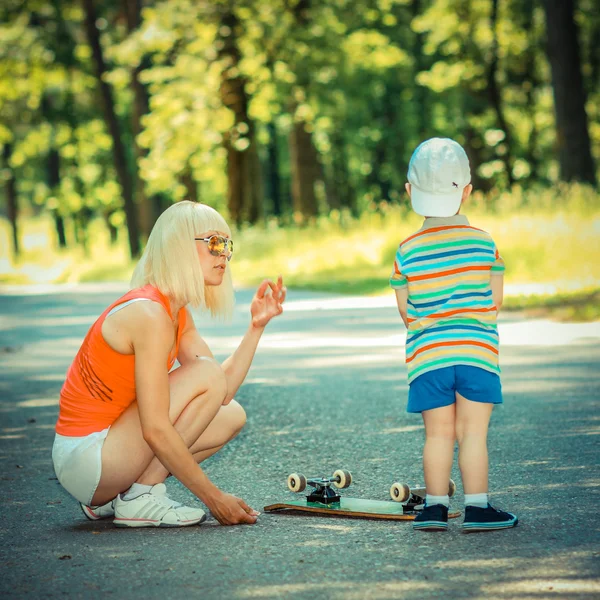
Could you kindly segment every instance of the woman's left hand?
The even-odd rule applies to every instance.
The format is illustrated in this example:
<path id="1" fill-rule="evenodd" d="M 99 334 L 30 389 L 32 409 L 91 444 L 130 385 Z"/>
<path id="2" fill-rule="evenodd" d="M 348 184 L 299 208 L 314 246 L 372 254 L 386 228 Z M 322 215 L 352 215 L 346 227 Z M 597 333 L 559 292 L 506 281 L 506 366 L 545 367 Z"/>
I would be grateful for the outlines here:
<path id="1" fill-rule="evenodd" d="M 279 276 L 276 285 L 270 280 L 264 280 L 259 287 L 252 301 L 250 309 L 252 318 L 252 325 L 258 328 L 262 328 L 266 326 L 272 318 L 282 313 L 283 309 L 282 305 L 285 299 L 287 289 L 283 284 L 282 276 Z"/>

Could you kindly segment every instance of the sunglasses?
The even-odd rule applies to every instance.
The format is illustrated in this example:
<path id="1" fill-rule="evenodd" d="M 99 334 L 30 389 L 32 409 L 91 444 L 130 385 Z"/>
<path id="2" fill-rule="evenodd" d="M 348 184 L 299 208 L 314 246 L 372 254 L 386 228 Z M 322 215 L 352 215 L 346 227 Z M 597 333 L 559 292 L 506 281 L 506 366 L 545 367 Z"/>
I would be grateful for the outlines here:
<path id="1" fill-rule="evenodd" d="M 208 249 L 211 255 L 216 256 L 226 255 L 227 260 L 231 260 L 233 252 L 233 241 L 222 236 L 218 235 L 213 235 L 207 238 L 193 238 L 197 241 L 202 241 L 208 244 Z"/>

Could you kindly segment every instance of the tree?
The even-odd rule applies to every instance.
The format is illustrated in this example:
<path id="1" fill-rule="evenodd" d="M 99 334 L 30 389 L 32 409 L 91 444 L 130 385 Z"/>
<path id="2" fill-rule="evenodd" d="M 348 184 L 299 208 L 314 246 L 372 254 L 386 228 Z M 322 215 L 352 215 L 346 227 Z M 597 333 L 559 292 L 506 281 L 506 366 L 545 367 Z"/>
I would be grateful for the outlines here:
<path id="1" fill-rule="evenodd" d="M 12 147 L 12 143 L 8 142 L 3 145 L 3 167 L 5 171 L 4 179 L 5 181 L 5 191 L 7 203 L 7 214 L 11 224 L 13 248 L 14 256 L 20 256 L 20 243 L 17 217 L 18 213 L 18 202 L 15 177 L 13 169 L 11 165 Z"/>
<path id="2" fill-rule="evenodd" d="M 491 9 L 490 24 L 492 32 L 492 43 L 490 51 L 491 56 L 488 68 L 488 91 L 491 104 L 496 114 L 496 118 L 498 129 L 504 133 L 504 140 L 505 150 L 502 157 L 505 167 L 505 172 L 509 186 L 512 186 L 514 182 L 513 172 L 512 139 L 512 134 L 505 116 L 501 88 L 498 82 L 499 60 L 499 50 L 498 29 L 499 25 L 498 10 L 499 0 L 491 0 L 492 5 Z"/>
<path id="3" fill-rule="evenodd" d="M 224 63 L 220 91 L 222 104 L 232 112 L 234 117 L 234 125 L 222 136 L 227 153 L 228 205 L 231 218 L 239 225 L 243 222 L 256 223 L 263 214 L 262 197 L 262 179 L 260 162 L 258 155 L 254 124 L 249 115 L 249 96 L 246 89 L 246 79 L 239 71 L 239 64 L 242 58 L 238 41 L 242 28 L 233 8 L 229 7 L 224 9 L 221 21 L 220 34 L 221 48 L 218 56 Z"/>
<path id="4" fill-rule="evenodd" d="M 99 34 L 96 23 L 97 17 L 93 0 L 82 0 L 85 11 L 85 24 L 88 42 L 91 48 L 94 60 L 98 84 L 102 98 L 106 124 L 112 138 L 114 166 L 122 191 L 129 239 L 130 253 L 133 258 L 139 256 L 141 250 L 139 238 L 138 217 L 133 195 L 133 186 L 131 174 L 128 168 L 125 150 L 121 136 L 121 129 L 117 117 L 111 88 L 104 78 L 107 71 Z"/>
<path id="5" fill-rule="evenodd" d="M 133 170 L 141 230 L 144 236 L 148 237 L 153 226 L 161 212 L 160 200 L 156 194 L 150 196 L 146 193 L 144 181 L 141 177 L 138 167 L 139 160 L 148 156 L 148 150 L 139 144 L 138 137 L 143 132 L 142 118 L 150 112 L 150 99 L 147 87 L 140 80 L 140 75 L 142 71 L 150 67 L 150 61 L 146 55 L 142 55 L 137 65 L 131 69 L 131 79 L 134 95 L 132 114 L 133 126 L 133 140 L 135 161 Z M 142 23 L 142 0 L 123 0 L 129 34 L 138 31 Z"/>
<path id="6" fill-rule="evenodd" d="M 564 181 L 576 180 L 596 184 L 595 167 L 591 152 L 586 107 L 586 96 L 582 78 L 578 32 L 574 18 L 575 0 L 544 0 L 547 30 L 547 52 L 552 71 L 552 80 L 555 104 L 557 143 L 561 176 Z"/>

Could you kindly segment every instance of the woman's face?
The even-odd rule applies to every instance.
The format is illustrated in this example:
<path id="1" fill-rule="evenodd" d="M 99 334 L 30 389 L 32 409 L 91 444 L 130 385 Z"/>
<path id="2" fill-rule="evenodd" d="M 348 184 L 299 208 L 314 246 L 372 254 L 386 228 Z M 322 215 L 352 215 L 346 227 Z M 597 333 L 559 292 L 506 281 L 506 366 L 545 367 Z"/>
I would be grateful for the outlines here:
<path id="1" fill-rule="evenodd" d="M 226 243 L 221 254 L 215 255 L 215 247 L 219 247 L 219 240 L 208 241 L 213 236 L 218 236 L 225 239 L 228 243 L 231 238 L 224 232 L 210 230 L 199 234 L 195 236 L 198 255 L 203 273 L 205 285 L 217 286 L 221 284 L 228 265 L 227 257 L 231 255 Z"/>

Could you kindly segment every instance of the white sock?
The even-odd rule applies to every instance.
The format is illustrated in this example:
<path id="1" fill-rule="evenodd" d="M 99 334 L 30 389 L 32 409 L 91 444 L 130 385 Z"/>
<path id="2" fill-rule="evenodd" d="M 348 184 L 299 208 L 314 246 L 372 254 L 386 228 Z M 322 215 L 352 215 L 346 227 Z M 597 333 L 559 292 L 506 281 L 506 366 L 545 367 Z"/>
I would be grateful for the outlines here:
<path id="1" fill-rule="evenodd" d="M 465 494 L 464 498 L 465 500 L 465 506 L 474 506 L 483 508 L 487 508 L 488 504 L 488 493 L 480 493 L 478 494 Z"/>
<path id="2" fill-rule="evenodd" d="M 447 507 L 449 506 L 449 495 L 441 496 L 435 496 L 427 494 L 426 497 L 426 505 L 431 506 L 437 504 L 441 504 Z"/>
<path id="3" fill-rule="evenodd" d="M 153 486 L 136 483 L 134 483 L 128 491 L 121 496 L 125 500 L 130 500 L 150 491 Z"/>

